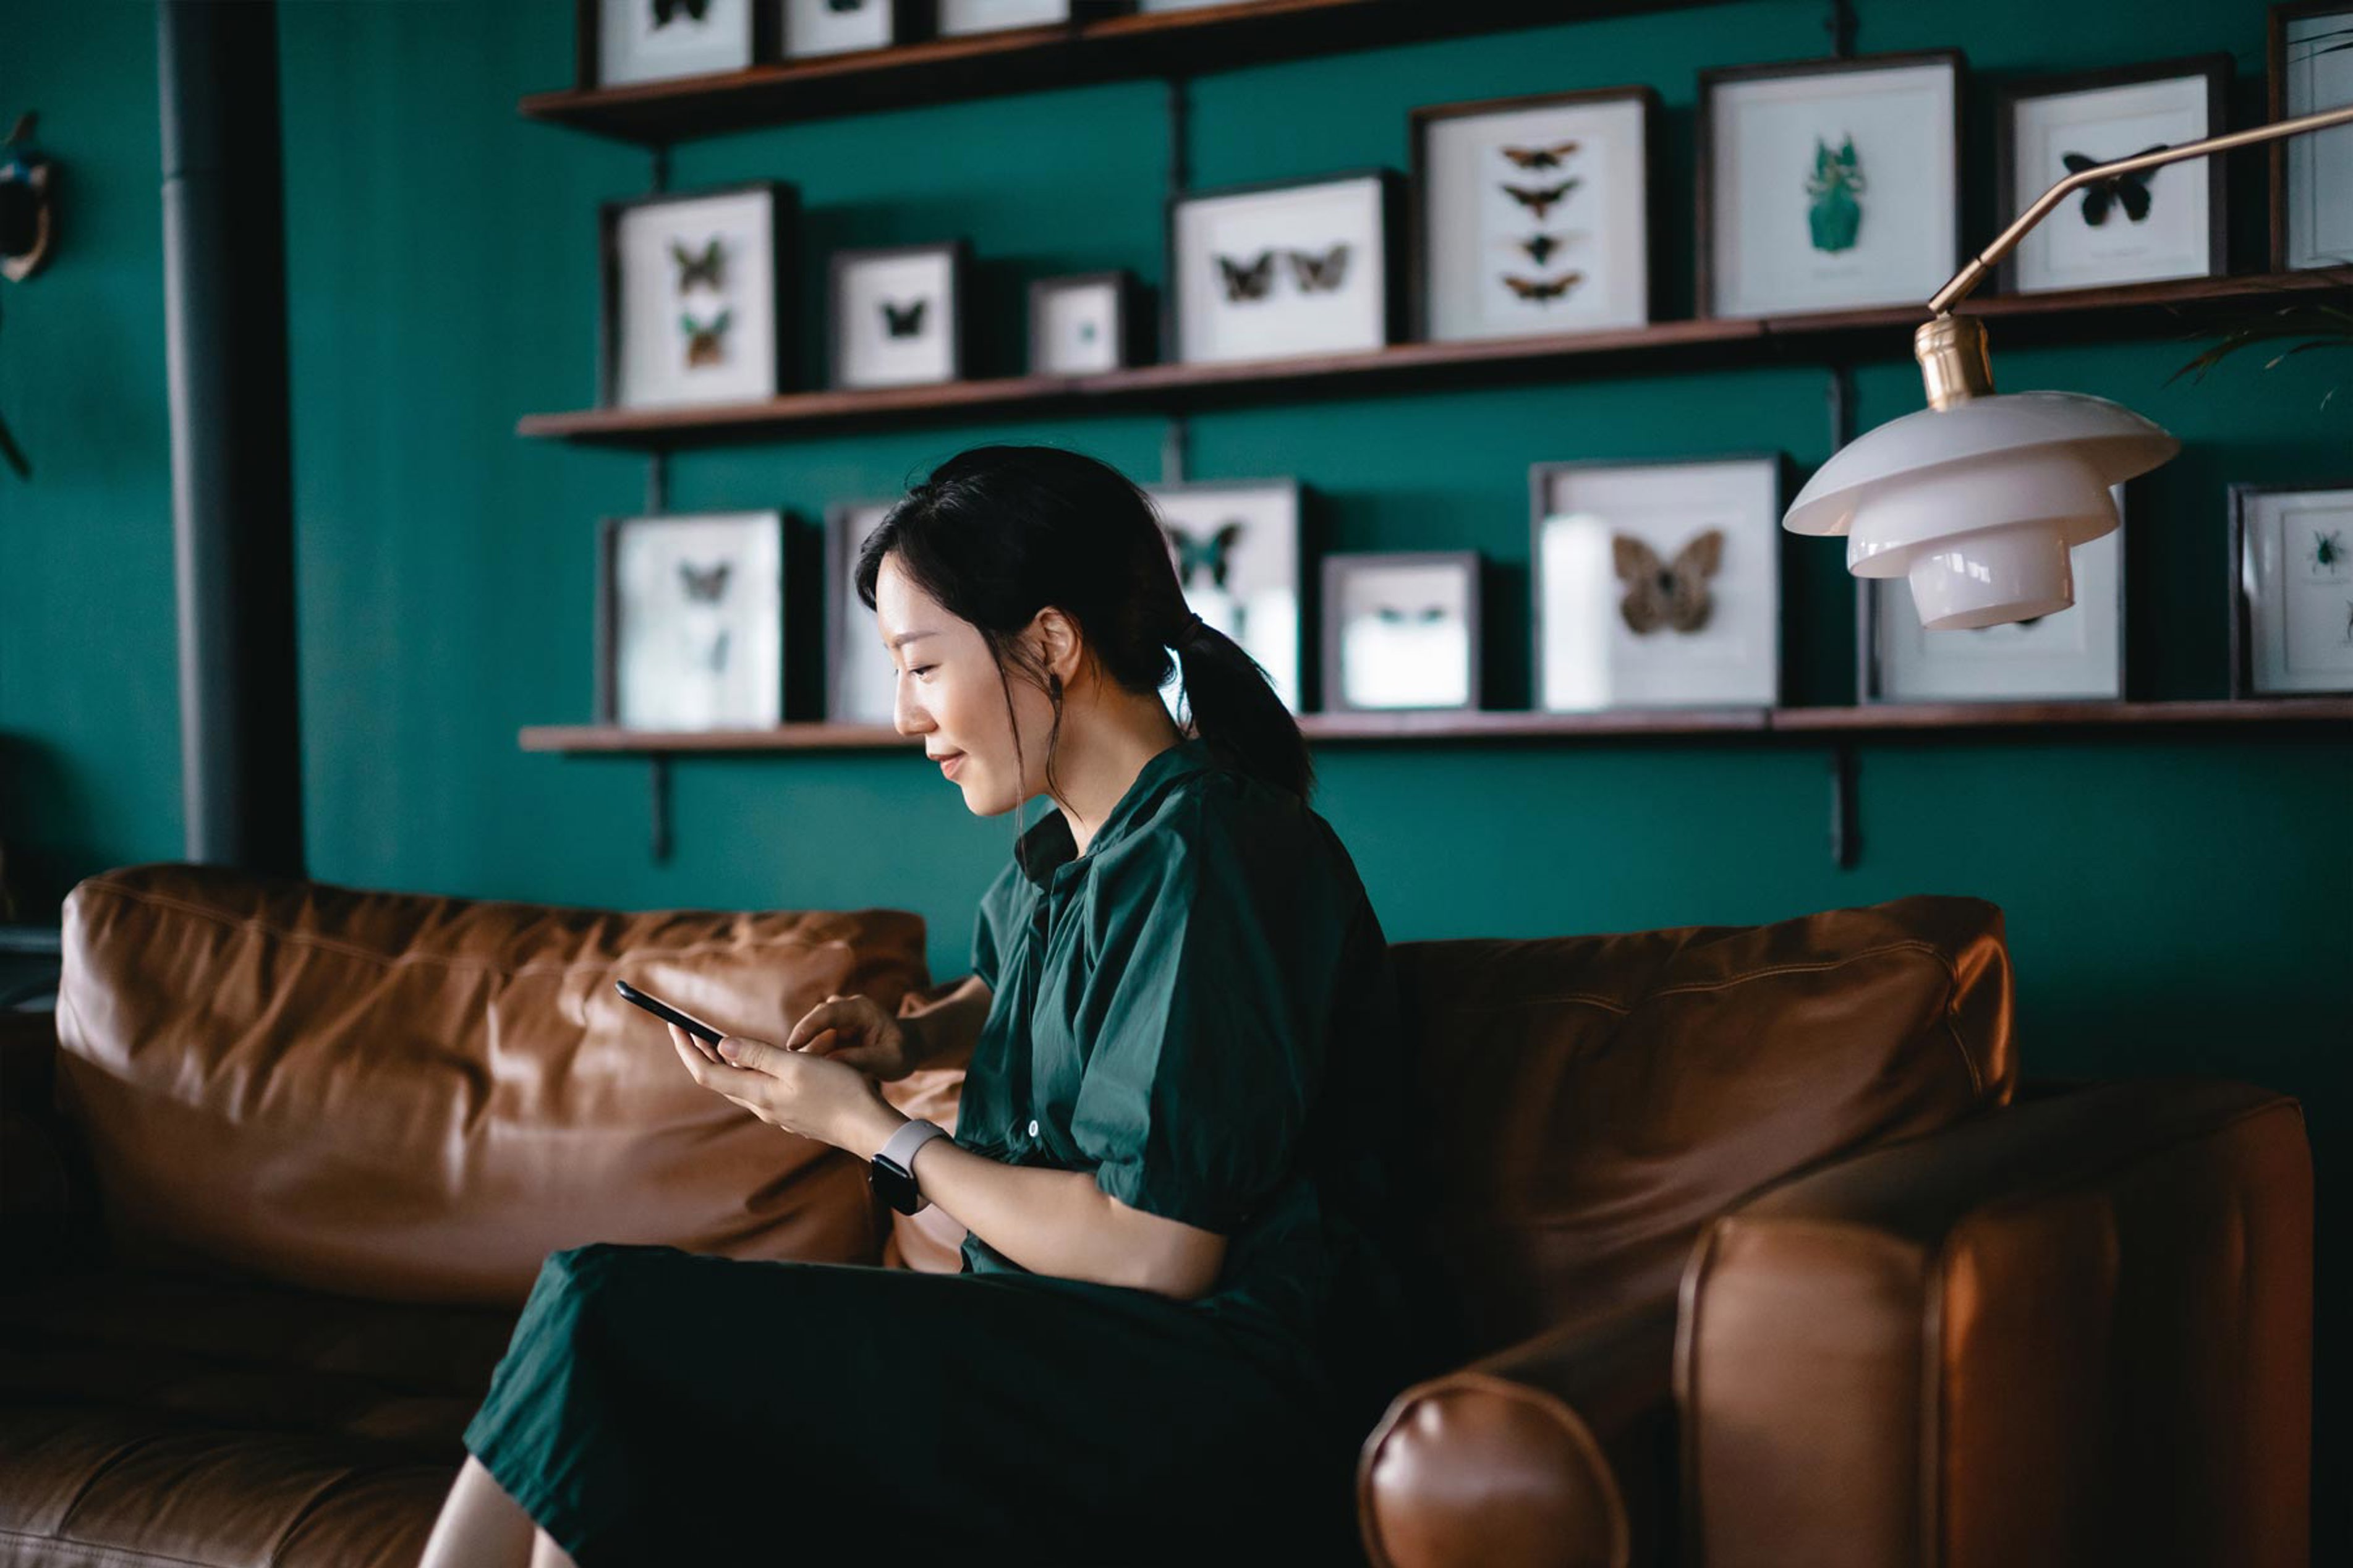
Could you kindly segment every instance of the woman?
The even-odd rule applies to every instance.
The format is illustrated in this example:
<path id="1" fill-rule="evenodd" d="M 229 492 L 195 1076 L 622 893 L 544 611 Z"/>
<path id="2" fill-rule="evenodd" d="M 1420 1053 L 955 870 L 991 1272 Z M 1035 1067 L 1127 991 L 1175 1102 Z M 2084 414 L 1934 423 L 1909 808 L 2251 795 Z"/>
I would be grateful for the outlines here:
<path id="1" fill-rule="evenodd" d="M 777 1043 L 730 1038 L 714 1054 L 673 1027 L 673 1045 L 694 1079 L 781 1128 L 871 1159 L 908 1122 L 875 1087 L 921 1067 L 967 1065 L 954 1137 L 927 1136 L 908 1163 L 919 1193 L 967 1227 L 960 1275 L 715 1258 L 662 1247 L 595 1245 L 550 1256 L 465 1443 L 470 1455 L 425 1552 L 428 1568 L 447 1563 L 845 1562 L 883 1550 L 1091 1564 L 1225 1560 L 1314 1563 L 1358 1561 L 1352 1482 L 1357 1444 L 1415 1367 L 1416 1331 L 1389 1219 L 1400 1064 L 1385 939 L 1344 847 L 1305 803 L 1312 774 L 1300 731 L 1250 657 L 1188 611 L 1148 498 L 1110 467 L 1056 448 L 987 447 L 953 458 L 895 507 L 861 549 L 857 586 L 899 668 L 895 717 L 979 816 L 1013 814 L 1041 792 L 1060 806 L 1024 832 L 977 911 L 971 979 L 927 1012 L 896 1019 L 866 996 L 829 998 Z M 1178 729 L 1159 692 L 1180 669 L 1194 734 Z"/>

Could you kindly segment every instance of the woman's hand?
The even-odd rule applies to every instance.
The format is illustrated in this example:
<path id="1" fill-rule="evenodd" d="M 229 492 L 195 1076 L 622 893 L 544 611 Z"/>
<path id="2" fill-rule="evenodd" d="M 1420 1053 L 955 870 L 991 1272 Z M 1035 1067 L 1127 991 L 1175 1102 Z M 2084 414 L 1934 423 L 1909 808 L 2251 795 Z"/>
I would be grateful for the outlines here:
<path id="1" fill-rule="evenodd" d="M 784 1131 L 843 1148 L 863 1158 L 871 1157 L 903 1117 L 882 1099 L 873 1081 L 856 1068 L 813 1052 L 791 1050 L 749 1037 L 726 1036 L 713 1051 L 677 1025 L 667 1025 L 676 1050 L 696 1081 Z"/>
<path id="2" fill-rule="evenodd" d="M 926 1051 L 913 1020 L 893 1017 L 870 996 L 836 994 L 811 1010 L 797 1023 L 785 1042 L 786 1049 L 829 1058 L 875 1079 L 895 1082 L 922 1066 Z"/>

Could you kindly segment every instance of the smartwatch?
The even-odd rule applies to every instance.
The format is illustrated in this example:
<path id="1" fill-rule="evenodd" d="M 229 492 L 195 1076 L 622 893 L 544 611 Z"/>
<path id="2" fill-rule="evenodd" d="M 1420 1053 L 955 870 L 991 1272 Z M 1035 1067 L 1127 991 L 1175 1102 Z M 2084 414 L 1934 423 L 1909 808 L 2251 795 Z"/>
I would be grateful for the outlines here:
<path id="1" fill-rule="evenodd" d="M 946 1130 L 927 1120 L 911 1120 L 895 1131 L 870 1163 L 870 1187 L 900 1213 L 913 1215 L 928 1205 L 928 1201 L 921 1196 L 912 1168 L 916 1151 L 934 1137 L 947 1136 Z"/>

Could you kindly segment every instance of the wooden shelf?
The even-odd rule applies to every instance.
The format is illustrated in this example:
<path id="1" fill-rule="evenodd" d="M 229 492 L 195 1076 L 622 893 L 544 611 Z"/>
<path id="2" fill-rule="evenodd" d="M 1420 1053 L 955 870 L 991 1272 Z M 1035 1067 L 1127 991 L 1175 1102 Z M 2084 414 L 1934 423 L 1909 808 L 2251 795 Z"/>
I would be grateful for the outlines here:
<path id="1" fill-rule="evenodd" d="M 1257 0 L 1181 12 L 1126 15 L 1089 22 L 926 40 L 841 55 L 758 64 L 747 69 L 654 82 L 552 91 L 525 96 L 518 107 L 522 117 L 649 146 L 766 126 L 1113 80 L 1176 76 L 1483 32 L 1687 6 L 1700 0 L 1453 0 L 1441 5 L 1417 0 Z"/>
<path id="2" fill-rule="evenodd" d="M 1910 353 L 1910 330 L 1928 318 L 1921 305 L 1788 317 L 1661 321 L 1641 329 L 1472 342 L 1412 342 L 1366 353 L 1213 364 L 1159 364 L 1074 377 L 1009 377 L 875 390 L 802 392 L 749 404 L 665 409 L 594 409 L 524 416 L 516 426 L 519 435 L 646 450 L 831 434 L 855 428 L 975 416 L 1009 417 L 1143 407 L 1176 411 L 1297 395 L 1339 396 L 1561 377 L 1662 372 L 1829 358 L 1896 359 Z M 1959 309 L 1992 322 L 1995 353 L 2008 345 L 2126 337 L 2168 321 L 2192 331 L 2257 314 L 2264 303 L 2329 290 L 2353 291 L 2353 276 L 2340 270 L 2248 275 L 1968 300 Z"/>
<path id="3" fill-rule="evenodd" d="M 2063 731 L 2137 728 L 2264 729 L 2353 735 L 2353 696 L 2223 700 L 1877 704 L 1846 707 L 1705 710 L 1632 710 L 1594 713 L 1431 711 L 1302 715 L 1301 729 L 1314 744 L 1689 737 L 1731 734 L 1820 734 L 1835 738 L 1887 736 L 1930 731 L 2010 730 Z M 919 741 L 884 726 L 793 722 L 773 730 L 677 732 L 593 726 L 531 726 L 521 731 L 522 750 L 579 754 L 920 750 Z"/>

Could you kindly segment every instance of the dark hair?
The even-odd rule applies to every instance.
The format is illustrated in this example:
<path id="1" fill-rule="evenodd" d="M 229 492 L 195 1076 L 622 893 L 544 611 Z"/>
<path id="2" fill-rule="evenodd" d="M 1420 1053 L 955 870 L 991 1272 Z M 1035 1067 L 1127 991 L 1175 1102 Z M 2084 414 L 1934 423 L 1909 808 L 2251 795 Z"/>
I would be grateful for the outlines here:
<path id="1" fill-rule="evenodd" d="M 1052 770 L 1063 710 L 1060 682 L 1018 639 L 1038 612 L 1050 605 L 1077 622 L 1091 655 L 1109 679 L 1133 693 L 1156 695 L 1176 670 L 1170 648 L 1181 658 L 1188 734 L 1201 737 L 1241 769 L 1306 799 L 1314 783 L 1304 738 L 1260 666 L 1234 640 L 1194 619 L 1178 580 L 1167 537 L 1147 495 L 1114 468 L 1082 454 L 1050 447 L 993 445 L 970 448 L 947 459 L 894 505 L 860 547 L 854 574 L 860 598 L 871 610 L 881 559 L 895 552 L 908 579 L 948 611 L 979 628 L 997 664 L 1012 715 L 1011 672 L 1048 693 L 1055 713 L 1046 752 L 1047 790 L 1059 800 Z M 1023 743 L 1014 720 L 1017 759 Z"/>

